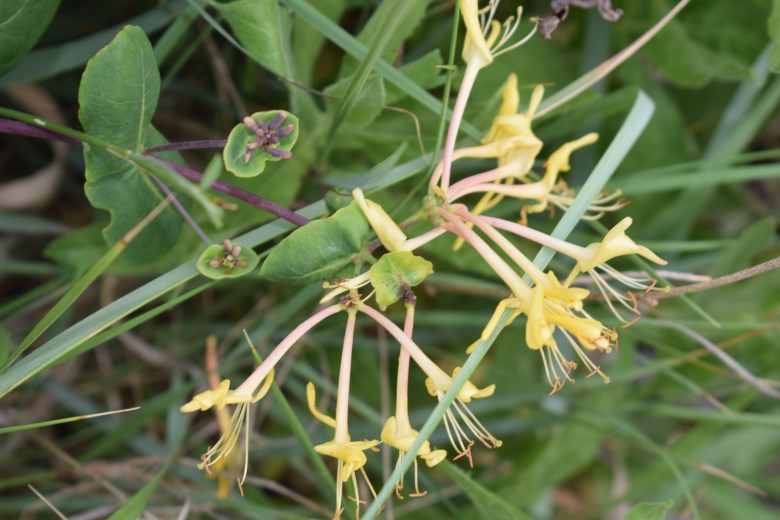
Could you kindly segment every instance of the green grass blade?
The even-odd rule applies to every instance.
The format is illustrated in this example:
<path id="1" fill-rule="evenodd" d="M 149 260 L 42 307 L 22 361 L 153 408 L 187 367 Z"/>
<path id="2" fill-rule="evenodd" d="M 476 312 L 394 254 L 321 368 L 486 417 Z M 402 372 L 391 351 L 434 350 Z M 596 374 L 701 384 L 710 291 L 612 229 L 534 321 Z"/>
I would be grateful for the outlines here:
<path id="1" fill-rule="evenodd" d="M 683 171 L 670 174 L 646 175 L 635 175 L 621 182 L 620 187 L 625 194 L 631 196 L 645 195 L 664 192 L 677 191 L 684 189 L 692 190 L 712 187 L 723 184 L 745 183 L 760 180 L 776 179 L 780 177 L 780 165 L 776 163 L 744 166 L 739 167 L 702 169 L 694 171 Z"/>
<path id="2" fill-rule="evenodd" d="M 55 76 L 61 73 L 81 67 L 98 51 L 109 42 L 124 25 L 135 25 L 140 27 L 148 34 L 156 32 L 178 16 L 187 4 L 186 0 L 171 0 L 136 17 L 125 20 L 121 24 L 74 41 L 32 52 L 16 67 L 0 79 L 0 88 L 13 84 L 34 82 Z"/>
<path id="3" fill-rule="evenodd" d="M 397 30 L 400 22 L 404 20 L 406 11 L 414 7 L 413 3 L 402 0 L 388 0 L 392 3 L 390 7 L 391 16 L 384 19 L 381 27 L 377 32 L 366 54 L 352 78 L 341 100 L 333 117 L 328 134 L 328 148 L 338 129 L 354 106 L 366 82 L 370 73 L 393 35 Z"/>
<path id="4" fill-rule="evenodd" d="M 319 31 L 334 44 L 358 60 L 363 60 L 369 53 L 367 47 L 304 0 L 280 0 L 298 16 Z M 432 95 L 415 83 L 394 67 L 382 59 L 377 59 L 375 68 L 389 81 L 401 89 L 426 108 L 438 115 L 442 108 L 442 103 Z M 464 121 L 461 125 L 461 129 L 472 138 L 478 139 L 482 137 L 482 133 L 471 125 Z"/>
<path id="5" fill-rule="evenodd" d="M 532 518 L 499 496 L 491 492 L 473 479 L 459 468 L 448 461 L 444 459 L 437 467 L 441 469 L 444 473 L 461 486 L 472 501 L 478 508 L 485 517 L 498 518 L 504 518 L 516 520 L 533 520 Z"/>
<path id="6" fill-rule="evenodd" d="M 139 233 L 170 203 L 167 199 L 160 204 L 140 222 L 129 231 L 123 238 L 116 243 L 76 282 L 71 287 L 63 296 L 35 326 L 21 342 L 15 351 L 8 360 L 5 366 L 11 363 L 20 355 L 63 314 L 94 281 L 113 263 Z"/>
<path id="7" fill-rule="evenodd" d="M 132 497 L 108 518 L 108 520 L 135 520 L 142 517 L 149 499 L 151 495 L 157 487 L 172 465 L 174 459 L 170 458 L 160 471 Z"/>
<path id="8" fill-rule="evenodd" d="M 0 428 L 0 435 L 35 429 L 82 420 L 132 411 L 140 409 L 139 407 L 125 409 L 86 415 L 81 415 L 47 421 L 15 426 L 6 427 Z"/>
<path id="9" fill-rule="evenodd" d="M 591 174 L 577 195 L 570 208 L 558 223 L 552 233 L 556 238 L 565 239 L 584 215 L 591 200 L 599 194 L 622 160 L 635 143 L 650 120 L 654 110 L 654 102 L 642 92 L 639 92 L 632 108 L 620 129 Z M 501 317 L 497 326 L 487 339 L 478 343 L 475 349 L 463 365 L 462 369 L 420 430 L 416 440 L 409 449 L 408 453 L 417 453 L 422 445 L 431 435 L 456 397 L 458 392 L 469 379 L 505 325 L 512 311 L 508 309 Z M 394 491 L 396 483 L 414 461 L 414 457 L 406 457 L 396 467 L 362 518 L 368 520 L 375 517 Z M 535 265 L 542 269 L 547 265 L 554 255 L 554 251 L 544 248 L 539 252 L 534 260 Z"/>

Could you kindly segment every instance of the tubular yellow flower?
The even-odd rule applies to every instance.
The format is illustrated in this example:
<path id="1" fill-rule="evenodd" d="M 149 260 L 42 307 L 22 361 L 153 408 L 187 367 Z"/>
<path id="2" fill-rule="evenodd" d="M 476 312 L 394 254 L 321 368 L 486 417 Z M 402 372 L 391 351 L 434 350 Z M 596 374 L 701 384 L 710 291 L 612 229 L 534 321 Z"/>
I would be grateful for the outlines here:
<path id="1" fill-rule="evenodd" d="M 318 453 L 337 459 L 336 510 L 335 518 L 339 517 L 342 511 L 341 504 L 344 483 L 352 479 L 356 495 L 355 499 L 358 505 L 358 510 L 361 503 L 356 477 L 357 471 L 361 472 L 372 493 L 376 498 L 376 494 L 364 469 L 367 459 L 364 450 L 373 449 L 379 444 L 379 440 L 351 441 L 348 426 L 348 411 L 352 352 L 357 309 L 348 307 L 347 312 L 348 316 L 346 330 L 344 336 L 340 366 L 335 418 L 328 416 L 317 409 L 314 386 L 310 381 L 307 386 L 307 401 L 312 414 L 319 420 L 328 426 L 334 429 L 334 439 L 314 447 Z"/>
<path id="2" fill-rule="evenodd" d="M 249 411 L 249 405 L 259 400 L 266 395 L 272 384 L 275 370 L 271 369 L 267 376 L 252 388 L 230 391 L 230 380 L 223 380 L 214 390 L 208 390 L 194 396 L 190 402 L 180 407 L 181 412 L 207 411 L 214 406 L 221 408 L 229 404 L 237 405 L 231 416 L 228 424 L 217 443 L 210 447 L 201 457 L 201 462 L 198 467 L 207 471 L 212 467 L 224 464 L 224 460 L 230 455 L 238 443 L 241 436 L 242 426 L 244 430 L 244 438 L 245 452 L 243 473 L 238 482 L 240 488 L 246 478 L 248 463 Z M 256 393 L 257 386 L 261 386 Z"/>
<path id="3" fill-rule="evenodd" d="M 525 341 L 528 348 L 539 352 L 542 358 L 547 379 L 553 389 L 553 393 L 561 389 L 566 381 L 574 382 L 571 373 L 578 366 L 575 362 L 568 359 L 561 351 L 554 337 L 554 333 L 557 329 L 566 338 L 572 349 L 590 372 L 589 377 L 597 373 L 608 383 L 609 379 L 588 356 L 585 351 L 597 350 L 610 353 L 618 334 L 608 329 L 581 309 L 581 299 L 574 305 L 569 301 L 555 297 L 562 292 L 556 278 L 551 290 L 541 284 L 535 286 L 532 290 L 532 297 L 527 302 L 520 298 L 510 298 L 500 302 L 491 319 L 483 331 L 480 340 L 484 341 L 494 332 L 502 316 L 507 309 L 513 311 L 507 323 L 511 323 L 519 314 L 526 314 L 527 318 L 525 334 Z M 468 354 L 475 348 L 478 342 L 474 342 L 467 351 Z M 576 315 L 571 309 L 584 315 Z M 586 294 L 588 290 L 578 289 Z"/>
<path id="4" fill-rule="evenodd" d="M 480 68 L 489 65 L 494 58 L 523 44 L 534 34 L 536 28 L 525 38 L 513 44 L 506 46 L 518 28 L 522 13 L 522 7 L 517 8 L 517 17 L 510 17 L 502 24 L 493 19 L 500 0 L 490 0 L 485 8 L 479 9 L 478 0 L 461 0 L 460 8 L 466 30 L 466 36 L 463 51 L 463 60 L 470 64 L 474 64 Z"/>
<path id="5" fill-rule="evenodd" d="M 351 479 L 356 493 L 360 493 L 356 478 L 356 473 L 361 472 L 373 495 L 377 496 L 365 471 L 364 467 L 367 462 L 367 458 L 364 451 L 375 448 L 379 444 L 379 440 L 351 441 L 347 429 L 337 422 L 336 418 L 330 417 L 316 408 L 316 395 L 313 383 L 309 382 L 307 386 L 307 400 L 309 409 L 314 416 L 326 425 L 337 430 L 334 439 L 314 447 L 315 451 L 323 455 L 337 459 L 336 512 L 335 518 L 339 517 L 342 510 L 341 504 L 343 495 L 343 484 Z M 360 499 L 358 494 L 355 498 L 359 505 Z"/>
<path id="6" fill-rule="evenodd" d="M 395 416 L 390 416 L 386 422 L 380 435 L 381 441 L 399 451 L 399 456 L 397 464 L 401 464 L 408 453 L 419 434 L 417 430 L 412 429 L 408 422 L 408 417 L 403 425 L 404 420 L 397 421 Z M 429 442 L 426 440 L 417 452 L 415 456 L 423 459 L 428 467 L 433 467 L 446 458 L 447 452 L 444 450 L 432 450 Z M 417 461 L 415 458 L 414 463 L 414 480 L 415 492 L 410 496 L 424 496 L 427 492 L 420 492 L 418 481 L 418 472 Z M 404 478 L 402 476 L 396 487 L 396 494 L 399 498 L 403 498 L 400 493 L 404 486 Z"/>
<path id="7" fill-rule="evenodd" d="M 632 254 L 637 254 L 657 264 L 664 265 L 668 263 L 646 247 L 638 245 L 624 233 L 633 221 L 631 217 L 626 217 L 610 230 L 601 242 L 588 245 L 585 249 L 586 250 L 577 260 L 579 268 L 584 272 L 590 271 L 616 257 Z"/>
<path id="8" fill-rule="evenodd" d="M 364 194 L 360 188 L 356 188 L 353 192 L 353 196 L 383 245 L 390 251 L 402 250 L 407 237 L 404 233 L 380 205 L 365 198 Z"/>
<path id="9" fill-rule="evenodd" d="M 444 421 L 446 431 L 453 447 L 458 454 L 455 459 L 465 456 L 469 461 L 470 466 L 473 466 L 471 451 L 475 441 L 471 439 L 472 435 L 487 448 L 499 448 L 503 443 L 493 436 L 466 405 L 474 399 L 488 397 L 494 393 L 496 385 L 491 385 L 482 389 L 478 388 L 468 380 L 458 393 L 450 408 L 445 412 Z M 452 377 L 448 376 L 443 372 L 430 374 L 425 383 L 429 394 L 441 400 L 462 368 L 458 367 L 454 369 Z M 464 430 L 461 421 L 471 433 L 471 435 Z"/>
<path id="10" fill-rule="evenodd" d="M 398 450 L 399 454 L 397 464 L 402 464 L 419 434 L 419 432 L 411 427 L 408 411 L 408 379 L 411 355 L 407 349 L 400 349 L 396 393 L 396 407 L 395 416 L 388 417 L 380 437 L 384 443 Z M 413 456 L 422 458 L 428 467 L 433 467 L 446 457 L 446 450 L 432 450 L 427 439 Z M 408 299 L 406 305 L 406 317 L 403 332 L 407 337 L 411 338 L 413 332 L 415 305 L 414 299 Z M 425 492 L 420 492 L 418 481 L 418 468 L 417 459 L 414 457 L 414 482 L 415 492 L 410 496 L 423 496 Z M 402 474 L 396 485 L 396 494 L 399 498 L 403 498 L 401 494 L 404 486 L 404 477 Z"/>

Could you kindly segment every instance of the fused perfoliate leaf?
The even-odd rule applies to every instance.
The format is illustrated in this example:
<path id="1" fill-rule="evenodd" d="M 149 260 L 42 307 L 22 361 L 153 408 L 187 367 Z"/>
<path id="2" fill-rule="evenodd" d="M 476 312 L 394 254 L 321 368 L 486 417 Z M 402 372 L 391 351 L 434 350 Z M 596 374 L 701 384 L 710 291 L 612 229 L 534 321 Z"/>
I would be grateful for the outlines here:
<path id="1" fill-rule="evenodd" d="M 369 238 L 369 227 L 366 219 L 355 202 L 326 218 L 314 221 L 296 230 L 275 246 L 261 267 L 261 277 L 274 281 L 294 285 L 303 285 L 332 278 L 338 274 L 353 261 L 354 257 L 362 251 Z"/>
<path id="2" fill-rule="evenodd" d="M 200 273 L 212 279 L 231 278 L 239 277 L 249 273 L 259 264 L 259 257 L 250 247 L 240 244 L 234 244 L 226 239 L 222 245 L 212 245 L 207 248 L 198 259 L 196 266 Z"/>
<path id="3" fill-rule="evenodd" d="M 417 286 L 428 276 L 433 272 L 433 265 L 427 260 L 407 251 L 395 251 L 383 255 L 369 270 L 370 281 L 375 290 L 377 304 L 384 310 L 388 306 L 400 300 L 412 297 L 411 287 Z"/>
<path id="4" fill-rule="evenodd" d="M 292 157 L 291 150 L 297 140 L 299 122 L 297 117 L 285 111 L 278 110 L 263 112 L 258 112 L 244 118 L 243 122 L 236 126 L 229 135 L 223 154 L 226 169 L 238 177 L 253 177 L 261 173 L 264 169 L 267 161 L 278 161 Z"/>

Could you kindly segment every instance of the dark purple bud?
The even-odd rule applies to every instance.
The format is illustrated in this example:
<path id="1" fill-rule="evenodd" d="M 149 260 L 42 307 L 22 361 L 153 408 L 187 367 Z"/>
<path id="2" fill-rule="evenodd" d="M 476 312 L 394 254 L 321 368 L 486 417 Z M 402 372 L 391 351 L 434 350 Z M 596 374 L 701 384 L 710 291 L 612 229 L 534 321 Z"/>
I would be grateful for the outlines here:
<path id="1" fill-rule="evenodd" d="M 292 157 L 292 153 L 288 151 L 281 150 L 267 146 L 265 146 L 264 149 L 265 152 L 272 156 L 284 159 L 288 159 Z"/>
<path id="2" fill-rule="evenodd" d="M 279 114 L 269 123 L 267 128 L 271 130 L 275 130 L 283 123 L 286 118 L 286 113 L 283 112 Z"/>
<path id="3" fill-rule="evenodd" d="M 285 137 L 289 135 L 293 132 L 294 128 L 294 125 L 290 124 L 288 124 L 277 131 L 275 135 L 280 138 Z"/>

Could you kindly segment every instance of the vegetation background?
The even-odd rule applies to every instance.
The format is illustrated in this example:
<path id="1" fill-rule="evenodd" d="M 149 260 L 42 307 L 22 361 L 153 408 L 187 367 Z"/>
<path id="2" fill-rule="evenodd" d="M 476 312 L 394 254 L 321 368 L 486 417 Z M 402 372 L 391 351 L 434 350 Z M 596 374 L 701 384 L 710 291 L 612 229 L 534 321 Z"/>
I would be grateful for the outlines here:
<path id="1" fill-rule="evenodd" d="M 5 366 L 0 373 L 0 518 L 52 518 L 46 499 L 69 518 L 165 518 L 328 518 L 334 491 L 295 434 L 296 419 L 316 445 L 329 435 L 305 410 L 305 382 L 312 379 L 327 390 L 337 369 L 343 323 L 337 320 L 316 328 L 277 372 L 279 390 L 256 407 L 245 497 L 217 498 L 215 482 L 196 469 L 197 457 L 217 435 L 211 415 L 185 416 L 178 408 L 204 380 L 205 338 L 218 337 L 221 375 L 238 380 L 255 364 L 240 331 L 246 328 L 262 355 L 314 309 L 321 292 L 317 285 L 297 289 L 267 282 L 254 275 L 216 283 L 198 275 L 192 265 L 205 246 L 187 226 L 162 241 L 159 228 L 146 230 L 151 238 L 105 263 L 107 213 L 96 207 L 131 208 L 140 194 L 122 183 L 91 204 L 85 195 L 84 158 L 79 147 L 2 133 L 0 140 L 0 359 Z M 661 300 L 620 336 L 620 350 L 602 361 L 612 383 L 584 379 L 549 397 L 538 355 L 525 348 L 515 325 L 497 339 L 474 379 L 497 384 L 496 396 L 473 407 L 504 447 L 476 452 L 474 469 L 460 460 L 420 473 L 426 497 L 392 501 L 382 513 L 387 518 L 523 518 L 554 519 L 683 518 L 771 520 L 780 516 L 780 413 L 776 390 L 780 376 L 780 271 L 682 297 Z M 372 195 L 403 218 L 419 192 L 440 128 L 440 104 L 420 102 L 420 88 L 440 100 L 450 79 L 456 89 L 460 69 L 448 74 L 454 1 L 422 0 L 399 14 L 372 0 L 282 1 L 246 0 L 225 4 L 197 1 L 52 1 L 0 0 L 0 50 L 0 70 L 0 104 L 78 129 L 80 79 L 88 60 L 126 24 L 141 26 L 153 44 L 162 84 L 153 124 L 170 141 L 224 139 L 243 116 L 259 110 L 288 109 L 301 119 L 293 160 L 271 163 L 260 178 L 237 180 L 220 171 L 218 150 L 183 151 L 187 164 L 295 210 L 319 201 L 332 186 L 347 188 L 368 183 L 385 189 Z M 579 96 L 541 118 L 534 127 L 548 149 L 592 129 L 602 134 L 597 146 L 577 153 L 568 180 L 576 188 L 588 177 L 642 91 L 655 103 L 654 116 L 611 179 L 633 203 L 602 221 L 608 228 L 624 215 L 634 217 L 633 236 L 670 261 L 669 270 L 700 276 L 719 277 L 778 257 L 780 98 L 780 1 L 693 0 L 645 46 Z M 465 118 L 479 133 L 488 127 L 500 101 L 500 87 L 510 72 L 517 73 L 524 98 L 541 82 L 550 95 L 579 80 L 641 36 L 675 5 L 670 0 L 614 1 L 625 14 L 616 24 L 603 21 L 596 10 L 573 9 L 548 41 L 538 38 L 499 59 L 480 75 Z M 414 338 L 445 366 L 461 365 L 465 347 L 477 337 L 502 293 L 491 272 L 465 250 L 456 256 L 442 240 L 423 250 L 437 271 L 422 287 Z M 398 347 L 364 326 L 357 336 L 352 407 L 354 438 L 373 435 L 387 414 Z M 403 15 L 380 57 L 404 70 L 410 81 L 396 84 L 381 71 L 370 73 L 350 112 L 333 124 L 361 54 L 386 19 Z M 217 231 L 197 204 L 191 210 L 214 242 L 245 233 L 258 252 L 266 251 L 285 227 L 263 226 L 273 217 L 240 201 Z M 47 354 L 37 365 L 11 360 L 32 329 L 50 317 L 53 325 L 32 345 Z M 38 15 L 22 28 L 33 50 L 17 49 L 11 13 L 36 3 L 54 15 Z M 135 412 L 15 431 L 16 426 L 137 406 Z M 423 423 L 433 407 L 428 395 L 412 395 L 413 422 Z M 367 468 L 377 483 L 393 466 L 389 454 L 371 459 Z M 598 240 L 603 231 L 582 223 L 571 236 L 582 243 Z M 525 1 L 525 16 L 548 16 L 549 1 Z M 540 214 L 530 223 L 548 231 L 556 220 Z M 321 203 L 303 211 L 310 219 L 324 213 Z M 441 446 L 447 439 L 440 427 L 430 441 Z M 514 216 L 519 206 L 509 202 L 499 211 Z M 499 7 L 505 16 L 516 7 L 507 0 Z M 81 91 L 82 104 L 101 93 Z M 105 117 L 121 122 L 121 108 Z"/>

